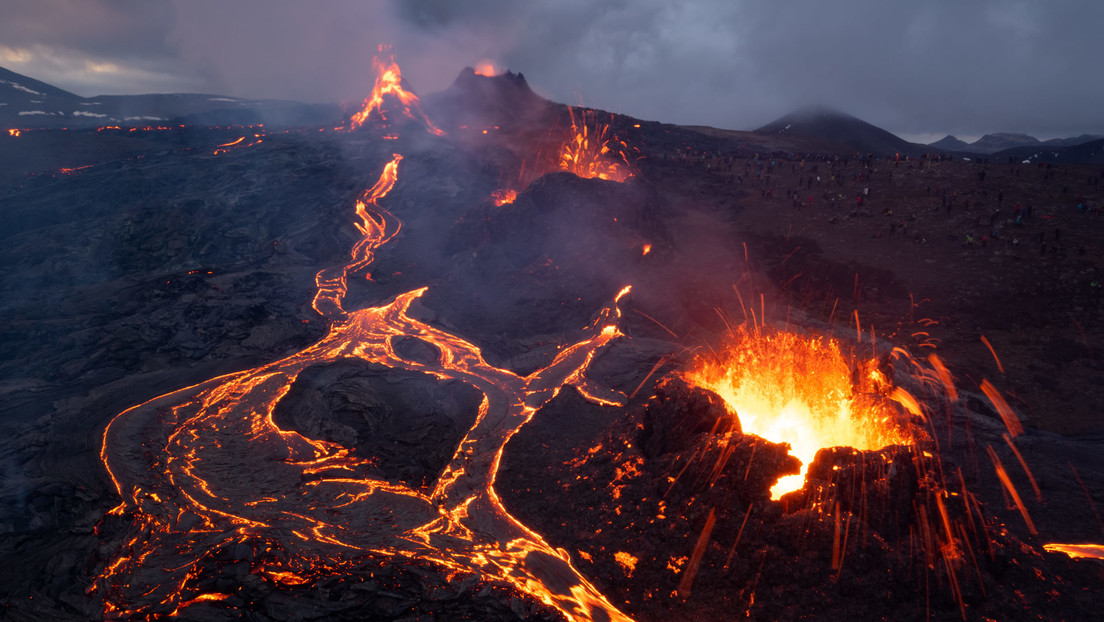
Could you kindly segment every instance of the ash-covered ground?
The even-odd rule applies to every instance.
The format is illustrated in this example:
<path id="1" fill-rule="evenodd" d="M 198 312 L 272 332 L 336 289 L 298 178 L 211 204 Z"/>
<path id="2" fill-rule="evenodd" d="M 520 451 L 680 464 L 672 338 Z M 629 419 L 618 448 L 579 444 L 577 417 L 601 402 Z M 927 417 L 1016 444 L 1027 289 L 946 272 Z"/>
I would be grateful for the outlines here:
<path id="1" fill-rule="evenodd" d="M 354 240 L 352 205 L 395 151 L 403 154 L 398 183 L 383 205 L 404 223 L 399 236 L 379 251 L 368 280 L 351 285 L 346 308 L 362 308 L 426 285 L 418 316 L 478 344 L 488 362 L 524 375 L 548 363 L 560 345 L 628 283 L 621 338 L 593 363 L 590 379 L 631 396 L 627 408 L 592 405 L 567 388 L 507 445 L 496 488 L 507 510 L 558 548 L 621 610 L 639 620 L 754 619 L 1090 619 L 1104 575 L 1103 563 L 1042 552 L 1043 542 L 1104 542 L 1101 390 L 1104 233 L 1101 167 L 911 159 L 848 153 L 798 138 L 694 130 L 598 114 L 632 150 L 636 175 L 624 184 L 541 171 L 571 126 L 565 109 L 532 100 L 514 79 L 486 92 L 452 91 L 435 103 L 476 111 L 440 121 L 446 137 L 406 129 L 397 141 L 371 131 L 269 130 L 262 143 L 216 154 L 214 149 L 252 130 L 191 128 L 125 137 L 53 130 L 0 138 L 10 168 L 0 192 L 3 326 L 0 428 L 0 606 L 8 620 L 81 620 L 103 616 L 93 580 L 118 551 L 121 519 L 104 515 L 120 502 L 98 456 L 104 428 L 117 413 L 164 393 L 295 353 L 324 336 L 328 323 L 310 307 L 318 270 L 343 263 Z M 815 499 L 772 503 L 766 490 L 775 475 L 793 467 L 779 446 L 713 426 L 718 401 L 670 379 L 693 352 L 715 345 L 726 325 L 746 321 L 746 302 L 762 323 L 853 339 L 856 323 L 920 358 L 937 351 L 957 379 L 958 403 L 932 402 L 940 424 L 927 458 L 913 449 L 882 456 L 895 469 L 866 472 L 873 456 L 828 455 Z M 280 412 L 281 425 L 380 457 L 380 474 L 409 485 L 424 485 L 447 460 L 478 401 L 471 391 L 367 367 L 321 367 L 297 381 Z M 501 586 L 463 577 L 448 581 L 431 566 L 368 559 L 351 574 L 291 589 L 264 582 L 230 558 L 202 586 L 235 596 L 183 609 L 181 619 L 556 619 L 557 613 Z M 927 555 L 919 507 L 932 510 L 940 490 L 977 502 L 948 512 L 964 532 L 956 563 Z M 1038 497 L 1002 435 L 1006 427 L 978 387 L 986 379 L 999 389 L 1027 428 L 1015 441 L 1040 490 Z M 988 447 L 1002 461 L 1039 533 L 1033 536 L 996 476 Z M 514 203 L 496 207 L 492 191 L 515 185 Z M 859 512 L 853 481 L 866 482 L 860 497 L 881 510 Z M 74 141 L 88 160 L 71 162 Z M 846 483 L 830 465 L 858 478 Z"/>

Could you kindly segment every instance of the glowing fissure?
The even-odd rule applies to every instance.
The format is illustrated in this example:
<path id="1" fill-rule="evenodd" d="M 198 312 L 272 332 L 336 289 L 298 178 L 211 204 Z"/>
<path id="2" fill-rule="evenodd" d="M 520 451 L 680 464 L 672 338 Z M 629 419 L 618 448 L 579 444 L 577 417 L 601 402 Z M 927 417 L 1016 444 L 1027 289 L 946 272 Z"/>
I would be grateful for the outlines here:
<path id="1" fill-rule="evenodd" d="M 847 362 L 837 342 L 790 333 L 738 327 L 716 357 L 701 357 L 685 376 L 691 384 L 717 392 L 738 419 L 745 434 L 753 434 L 776 443 L 790 443 L 792 454 L 803 462 L 800 474 L 780 478 L 771 491 L 773 499 L 803 487 L 806 470 L 819 449 L 842 446 L 865 450 L 876 450 L 890 445 L 914 443 L 915 433 L 894 404 L 887 381 L 878 369 L 875 360 Z"/>
<path id="2" fill-rule="evenodd" d="M 625 405 L 625 395 L 599 387 L 585 378 L 586 368 L 601 349 L 620 336 L 618 302 L 630 289 L 623 288 L 576 343 L 564 346 L 548 366 L 524 377 L 488 364 L 475 344 L 408 316 L 409 308 L 427 289 L 411 290 L 380 306 L 346 312 L 343 307 L 348 275 L 365 269 L 376 250 L 399 231 L 398 219 L 378 206 L 397 181 L 401 155 L 395 154 L 374 186 L 356 203 L 357 227 L 363 237 L 355 244 L 348 265 L 318 272 L 314 309 L 335 321 L 323 340 L 289 357 L 250 370 L 229 374 L 161 396 L 119 414 L 106 428 L 100 455 L 124 502 L 111 515 L 131 517 L 130 537 L 97 579 L 106 617 L 159 617 L 199 602 L 224 600 L 224 594 L 202 592 L 201 578 L 221 563 L 228 548 L 245 544 L 253 553 L 253 573 L 283 586 L 305 585 L 327 575 L 345 572 L 378 557 L 414 559 L 438 565 L 447 573 L 460 571 L 508 584 L 561 611 L 569 620 L 628 620 L 556 550 L 506 511 L 492 487 L 506 442 L 544 405 L 568 384 L 600 404 Z M 302 371 L 312 366 L 351 358 L 470 384 L 485 395 L 475 421 L 430 491 L 374 478 L 367 460 L 354 457 L 348 448 L 278 428 L 272 412 Z M 394 337 L 416 337 L 439 348 L 439 361 L 428 363 L 405 359 L 393 349 Z"/>

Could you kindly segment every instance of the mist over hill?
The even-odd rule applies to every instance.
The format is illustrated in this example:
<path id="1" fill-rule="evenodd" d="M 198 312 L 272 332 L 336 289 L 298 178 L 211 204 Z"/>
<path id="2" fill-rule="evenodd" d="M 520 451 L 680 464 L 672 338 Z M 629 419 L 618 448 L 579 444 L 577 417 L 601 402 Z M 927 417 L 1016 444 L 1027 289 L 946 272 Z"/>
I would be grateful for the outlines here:
<path id="1" fill-rule="evenodd" d="M 341 121 L 341 108 L 334 104 L 310 104 L 281 100 L 255 100 L 209 94 L 187 94 L 100 95 L 86 98 L 0 67 L 0 126 L 7 128 L 89 128 L 107 126 L 141 126 L 174 124 L 247 125 L 255 124 L 294 125 L 326 124 Z"/>
<path id="2" fill-rule="evenodd" d="M 950 135 L 928 145 L 944 151 L 988 155 L 998 155 L 1011 157 L 1027 152 L 1036 147 L 1049 148 L 1059 148 L 1080 146 L 1104 138 L 1102 135 L 1084 134 L 1075 137 L 1057 138 L 1042 141 L 1030 135 L 1019 133 L 996 133 L 985 135 L 972 143 L 968 143 Z M 1064 160 L 1070 160 L 1083 150 L 1069 152 L 1064 156 Z M 1064 151 L 1060 149 L 1055 156 Z"/>

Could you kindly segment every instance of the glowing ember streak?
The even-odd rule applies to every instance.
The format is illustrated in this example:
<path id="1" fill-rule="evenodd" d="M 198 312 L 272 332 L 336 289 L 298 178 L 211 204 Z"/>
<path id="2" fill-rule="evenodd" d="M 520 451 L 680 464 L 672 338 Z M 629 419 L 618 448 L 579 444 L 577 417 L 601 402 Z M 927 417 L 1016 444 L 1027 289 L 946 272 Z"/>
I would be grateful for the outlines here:
<path id="1" fill-rule="evenodd" d="M 565 345 L 549 365 L 526 376 L 489 365 L 474 343 L 410 317 L 407 310 L 427 289 L 411 290 L 382 305 L 346 313 L 342 308 L 346 276 L 367 266 L 373 251 L 398 232 L 398 220 L 377 205 L 396 183 L 401 156 L 396 154 L 355 208 L 362 239 L 355 244 L 349 265 L 319 273 L 315 309 L 335 320 L 323 340 L 280 361 L 219 377 L 159 397 L 120 413 L 106 428 L 100 455 L 124 503 L 112 515 L 132 517 L 129 536 L 98 577 L 96 586 L 104 601 L 104 618 L 164 616 L 194 603 L 222 596 L 201 593 L 199 577 L 231 547 L 244 543 L 256 554 L 255 573 L 281 585 L 305 585 L 386 557 L 434 563 L 446 573 L 463 572 L 510 585 L 561 611 L 569 620 L 629 620 L 572 566 L 566 553 L 553 548 L 505 510 L 493 487 L 506 442 L 566 385 L 602 403 L 624 405 L 625 395 L 594 385 L 584 374 L 597 353 L 619 336 L 620 301 L 631 289 L 623 288 L 575 344 Z M 484 395 L 474 423 L 431 488 L 418 489 L 372 477 L 368 460 L 355 458 L 348 448 L 277 427 L 273 411 L 302 371 L 320 364 L 353 359 L 467 383 Z M 428 342 L 440 350 L 439 360 L 429 363 L 405 359 L 392 346 L 407 335 Z"/>
<path id="2" fill-rule="evenodd" d="M 1019 419 L 1008 404 L 993 385 L 987 379 L 983 379 L 980 388 L 993 405 L 1005 424 L 1012 438 L 1014 438 L 1023 433 L 1023 428 Z"/>
<path id="3" fill-rule="evenodd" d="M 8 129 L 7 131 L 11 137 L 18 137 L 22 134 L 21 133 L 19 129 Z"/>
<path id="4" fill-rule="evenodd" d="M 585 111 L 577 116 L 574 108 L 569 108 L 572 123 L 571 136 L 561 150 L 559 168 L 585 178 L 595 178 L 623 182 L 633 176 L 632 168 L 629 163 L 625 143 L 610 137 L 609 124 L 600 124 L 593 121 Z"/>
<path id="5" fill-rule="evenodd" d="M 497 189 L 490 195 L 496 206 L 500 206 L 513 203 L 517 196 L 517 191 L 509 189 Z"/>
<path id="6" fill-rule="evenodd" d="M 773 442 L 790 444 L 792 454 L 803 462 L 800 474 L 781 478 L 770 491 L 776 500 L 786 493 L 801 488 L 808 466 L 819 449 L 846 445 L 861 450 L 876 450 L 891 445 L 913 443 L 919 434 L 891 402 L 895 400 L 916 401 L 899 387 L 891 397 L 889 385 L 873 360 L 847 362 L 835 341 L 761 329 L 752 331 L 742 326 L 732 332 L 723 350 L 714 358 L 700 357 L 685 375 L 691 384 L 717 392 L 739 420 L 744 433 L 757 435 Z"/>
<path id="7" fill-rule="evenodd" d="M 1044 549 L 1049 552 L 1057 552 L 1064 553 L 1073 558 L 1087 558 L 1104 559 L 1104 545 L 1094 544 L 1072 544 L 1048 543 L 1044 545 Z"/>
<path id="8" fill-rule="evenodd" d="M 1000 481 L 1012 499 L 1016 507 L 1019 511 L 1032 535 L 1038 535 L 1037 530 L 1017 490 L 1009 478 L 1001 460 L 992 447 L 987 445 L 987 451 Z"/>
<path id="9" fill-rule="evenodd" d="M 652 244 L 648 243 L 647 243 L 643 245 L 642 252 L 642 256 L 643 254 L 645 256 L 649 254 L 652 249 Z"/>
<path id="10" fill-rule="evenodd" d="M 401 72 L 388 46 L 381 45 L 377 56 L 373 59 L 373 65 L 376 71 L 376 78 L 371 96 L 365 99 L 361 110 L 351 117 L 351 129 L 357 129 L 375 116 L 383 126 L 389 125 L 388 110 L 385 106 L 385 97 L 397 101 L 401 115 L 410 119 L 424 122 L 428 131 L 436 135 L 444 135 L 443 131 L 430 122 L 422 110 L 419 98 L 403 87 Z"/>

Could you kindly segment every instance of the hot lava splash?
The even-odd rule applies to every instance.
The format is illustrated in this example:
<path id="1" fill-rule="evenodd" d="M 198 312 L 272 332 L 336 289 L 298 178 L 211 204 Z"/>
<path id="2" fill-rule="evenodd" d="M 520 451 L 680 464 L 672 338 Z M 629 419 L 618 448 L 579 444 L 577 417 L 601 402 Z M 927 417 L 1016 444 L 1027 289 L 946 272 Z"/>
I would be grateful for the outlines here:
<path id="1" fill-rule="evenodd" d="M 818 450 L 833 447 L 850 447 L 860 450 L 876 450 L 890 445 L 911 443 L 919 433 L 902 414 L 896 400 L 908 401 L 900 388 L 893 392 L 875 360 L 847 361 L 837 341 L 758 328 L 750 329 L 741 326 L 730 333 L 721 351 L 713 355 L 701 356 L 686 374 L 687 382 L 713 391 L 722 397 L 745 433 L 757 435 L 773 442 L 790 444 L 792 454 L 802 461 L 802 471 L 798 474 L 781 478 L 771 491 L 774 499 L 802 487 L 806 472 Z"/>
<path id="2" fill-rule="evenodd" d="M 572 566 L 568 553 L 553 548 L 505 510 L 493 486 L 505 443 L 566 385 L 576 387 L 585 397 L 600 404 L 623 405 L 625 396 L 592 384 L 584 375 L 593 357 L 620 334 L 618 301 L 630 290 L 626 286 L 574 343 L 565 343 L 549 365 L 524 376 L 488 364 L 476 344 L 410 316 L 409 310 L 427 288 L 410 290 L 379 306 L 351 311 L 342 308 L 349 275 L 363 273 L 377 249 L 400 229 L 397 219 L 378 205 L 397 182 L 401 156 L 396 154 L 356 206 L 360 235 L 347 265 L 319 272 L 314 308 L 333 321 L 328 336 L 297 353 L 260 367 L 225 375 L 158 397 L 115 416 L 104 433 L 101 456 L 123 501 L 110 514 L 126 524 L 123 543 L 105 564 L 95 584 L 106 618 L 149 618 L 170 615 L 197 602 L 224 601 L 227 607 L 249 607 L 233 587 L 210 579 L 222 564 L 248 564 L 250 574 L 280 586 L 311 586 L 323 578 L 403 560 L 434 566 L 450 579 L 457 574 L 513 588 L 557 609 L 569 620 L 628 620 Z M 357 360 L 468 384 L 483 395 L 476 418 L 436 481 L 421 489 L 373 476 L 371 460 L 356 457 L 348 447 L 283 429 L 272 419 L 275 409 L 304 369 L 341 360 Z M 410 360 L 395 349 L 397 341 L 411 337 L 436 347 L 436 360 Z"/>
<path id="3" fill-rule="evenodd" d="M 570 108 L 571 126 L 571 134 L 561 150 L 558 168 L 584 178 L 595 178 L 623 182 L 634 175 L 626 152 L 628 148 L 625 142 L 611 135 L 609 124 L 603 124 L 594 120 L 592 115 L 584 111 L 577 115 L 574 108 Z"/>

